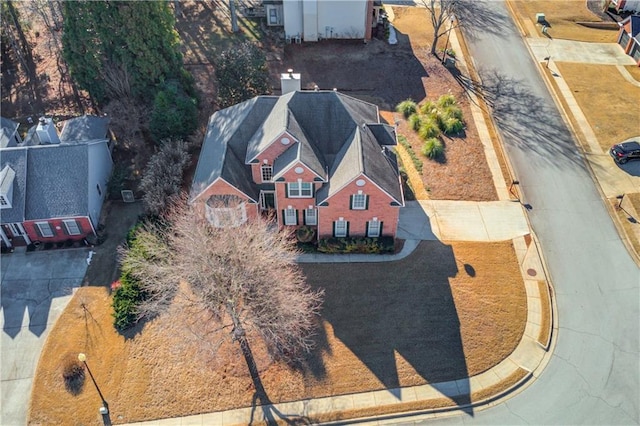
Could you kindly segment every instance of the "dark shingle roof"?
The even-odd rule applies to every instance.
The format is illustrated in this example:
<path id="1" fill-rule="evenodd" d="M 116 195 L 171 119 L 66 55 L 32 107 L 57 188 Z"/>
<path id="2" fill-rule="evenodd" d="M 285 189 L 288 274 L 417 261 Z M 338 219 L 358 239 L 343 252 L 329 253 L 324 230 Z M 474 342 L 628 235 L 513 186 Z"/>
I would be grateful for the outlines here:
<path id="1" fill-rule="evenodd" d="M 265 150 L 276 137 L 286 131 L 299 141 L 279 157 L 274 165 L 274 175 L 280 173 L 296 160 L 306 165 L 320 176 L 324 177 L 328 169 L 330 183 L 318 192 L 318 200 L 326 199 L 360 174 L 364 174 L 402 205 L 402 195 L 395 156 L 381 147 L 395 144 L 395 131 L 391 126 L 379 124 L 377 106 L 333 91 L 296 91 L 277 98 L 262 96 L 215 113 L 211 118 L 192 187 L 192 197 L 200 193 L 218 177 L 222 176 L 233 185 L 250 195 L 248 187 L 252 187 L 255 194 L 259 189 L 253 183 L 249 163 Z"/>
<path id="2" fill-rule="evenodd" d="M 25 220 L 32 220 L 70 216 L 88 215 L 88 147 L 85 143 L 80 145 L 52 145 L 29 148 L 27 165 L 28 173 L 25 212 Z"/>
<path id="3" fill-rule="evenodd" d="M 3 117 L 0 117 L 0 126 L 1 124 L 0 133 L 0 148 L 11 147 L 16 146 L 16 143 L 13 137 L 19 126 L 19 123 L 13 121 Z"/>
<path id="4" fill-rule="evenodd" d="M 60 136 L 61 143 L 75 143 L 103 139 L 107 139 L 109 119 L 105 117 L 90 116 L 84 115 L 84 116 L 72 118 L 63 122 L 63 127 Z"/>
<path id="5" fill-rule="evenodd" d="M 256 200 L 258 192 L 252 183 L 250 166 L 245 164 L 245 155 L 247 147 L 247 141 L 254 135 L 259 132 L 259 128 L 276 102 L 278 98 L 265 96 L 255 98 L 214 113 L 210 119 L 192 185 L 191 197 L 195 197 L 217 179 L 221 177 Z"/>
<path id="6" fill-rule="evenodd" d="M 12 207 L 8 209 L 0 209 L 1 223 L 15 223 L 24 221 L 25 213 L 26 178 L 27 170 L 27 149 L 23 147 L 19 148 L 13 148 L 3 149 L 0 153 L 0 169 L 3 169 L 7 165 L 12 168 L 15 173 L 12 192 Z"/>

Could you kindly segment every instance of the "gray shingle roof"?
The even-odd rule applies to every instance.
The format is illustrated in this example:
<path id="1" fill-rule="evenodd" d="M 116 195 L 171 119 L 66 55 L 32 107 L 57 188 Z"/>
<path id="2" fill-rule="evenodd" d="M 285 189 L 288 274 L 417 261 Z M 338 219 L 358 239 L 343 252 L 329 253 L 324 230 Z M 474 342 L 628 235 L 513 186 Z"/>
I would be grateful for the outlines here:
<path id="1" fill-rule="evenodd" d="M 259 128 L 276 102 L 278 97 L 263 96 L 252 99 L 217 112 L 211 116 L 192 184 L 191 196 L 195 197 L 217 179 L 221 177 L 251 197 L 257 200 L 257 188 L 252 184 L 251 167 L 244 162 L 247 146 L 247 142 L 251 137 L 260 132 Z"/>
<path id="2" fill-rule="evenodd" d="M 29 148 L 27 165 L 29 174 L 27 180 L 25 214 L 25 220 L 33 220 L 59 217 L 88 215 L 88 148 L 87 144 L 75 145 L 64 145 L 60 144 Z"/>
<path id="3" fill-rule="evenodd" d="M 63 127 L 60 136 L 61 143 L 75 143 L 103 139 L 107 139 L 109 119 L 105 117 L 101 117 L 84 115 L 84 116 L 72 118 L 63 122 Z"/>
<path id="4" fill-rule="evenodd" d="M 12 201 L 12 207 L 8 209 L 0 209 L 0 217 L 2 223 L 15 223 L 24 221 L 25 213 L 26 178 L 27 166 L 27 149 L 23 147 L 18 148 L 13 148 L 3 149 L 0 153 L 0 170 L 8 165 L 14 170 L 15 174 L 13 186 Z"/>
<path id="5" fill-rule="evenodd" d="M 274 174 L 279 173 L 294 161 L 299 160 L 323 178 L 329 169 L 329 181 L 318 193 L 318 201 L 327 198 L 360 174 L 364 174 L 377 184 L 399 203 L 403 202 L 395 156 L 381 147 L 387 145 L 395 145 L 395 133 L 393 128 L 379 123 L 377 106 L 333 91 L 296 91 L 277 98 L 262 96 L 215 113 L 211 118 L 192 186 L 192 197 L 196 196 L 218 177 L 223 176 L 228 182 L 250 195 L 250 186 L 256 194 L 259 188 L 253 183 L 249 163 L 285 130 L 300 142 L 279 157 L 274 165 Z"/>
<path id="6" fill-rule="evenodd" d="M 13 121 L 3 117 L 0 117 L 0 148 L 11 147 L 17 146 L 13 136 L 19 127 L 19 123 Z"/>

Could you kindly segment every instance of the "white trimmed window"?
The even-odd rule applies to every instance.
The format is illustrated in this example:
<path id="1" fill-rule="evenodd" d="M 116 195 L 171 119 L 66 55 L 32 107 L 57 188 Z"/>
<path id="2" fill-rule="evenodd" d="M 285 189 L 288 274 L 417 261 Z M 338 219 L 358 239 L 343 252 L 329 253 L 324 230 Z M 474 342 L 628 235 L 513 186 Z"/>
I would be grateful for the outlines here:
<path id="1" fill-rule="evenodd" d="M 300 179 L 298 182 L 292 183 L 287 184 L 287 198 L 311 198 L 313 195 L 313 184 L 309 182 L 302 182 Z"/>
<path id="2" fill-rule="evenodd" d="M 273 178 L 273 168 L 271 165 L 263 164 L 261 167 L 261 171 L 262 181 L 265 182 L 271 182 Z"/>
<path id="3" fill-rule="evenodd" d="M 309 225 L 313 226 L 317 225 L 317 211 L 313 206 L 309 206 L 309 208 L 305 209 L 304 213 L 304 217 L 305 225 Z"/>
<path id="4" fill-rule="evenodd" d="M 367 208 L 367 199 L 368 197 L 362 191 L 358 191 L 358 193 L 351 196 L 351 209 L 356 210 L 366 210 Z"/>
<path id="5" fill-rule="evenodd" d="M 47 222 L 36 222 L 36 225 L 38 229 L 41 236 L 46 238 L 47 237 L 53 237 L 54 235 L 53 229 L 52 229 L 51 225 Z"/>
<path id="6" fill-rule="evenodd" d="M 380 236 L 381 228 L 381 222 L 377 219 L 379 218 L 374 217 L 372 220 L 367 223 L 367 236 L 370 237 L 378 237 Z"/>
<path id="7" fill-rule="evenodd" d="M 69 220 L 64 220 L 63 222 L 66 229 L 68 235 L 80 235 L 81 231 L 79 226 L 76 220 L 71 219 Z"/>
<path id="8" fill-rule="evenodd" d="M 334 236 L 337 237 L 346 237 L 348 233 L 348 222 L 343 219 L 342 217 L 338 219 L 340 220 L 335 221 L 334 224 Z"/>
<path id="9" fill-rule="evenodd" d="M 221 228 L 232 227 L 237 227 L 246 222 L 247 218 L 245 203 L 242 203 L 235 207 L 212 207 L 206 204 L 206 216 L 208 221 L 215 227 Z"/>
<path id="10" fill-rule="evenodd" d="M 284 210 L 284 225 L 297 225 L 297 210 L 293 208 L 291 207 L 293 206 L 288 206 L 288 208 Z"/>

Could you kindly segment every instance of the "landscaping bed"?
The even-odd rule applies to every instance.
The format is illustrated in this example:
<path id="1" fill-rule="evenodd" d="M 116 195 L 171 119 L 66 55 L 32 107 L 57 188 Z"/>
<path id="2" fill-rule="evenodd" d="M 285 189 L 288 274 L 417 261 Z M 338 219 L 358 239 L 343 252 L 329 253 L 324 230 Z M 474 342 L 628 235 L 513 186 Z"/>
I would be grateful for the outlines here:
<path id="1" fill-rule="evenodd" d="M 270 361 L 260 345 L 253 346 L 264 386 L 271 400 L 277 402 L 447 381 L 481 373 L 504 359 L 519 343 L 526 321 L 526 296 L 512 243 L 446 243 L 432 241 L 423 242 L 409 258 L 390 263 L 356 264 L 302 264 L 310 285 L 326 288 L 326 299 L 322 314 L 323 331 L 317 337 L 318 347 L 302 369 L 294 369 Z M 191 319 L 183 312 L 173 312 L 130 330 L 124 335 L 118 334 L 113 327 L 108 290 L 103 287 L 81 287 L 53 328 L 43 350 L 33 384 L 29 424 L 103 424 L 98 410 L 100 399 L 92 383 L 86 380 L 77 396 L 67 392 L 62 377 L 63 359 L 80 352 L 87 353 L 87 362 L 110 408 L 111 422 L 118 423 L 173 417 L 251 406 L 255 392 L 238 346 L 227 342 L 214 352 L 183 325 Z"/>

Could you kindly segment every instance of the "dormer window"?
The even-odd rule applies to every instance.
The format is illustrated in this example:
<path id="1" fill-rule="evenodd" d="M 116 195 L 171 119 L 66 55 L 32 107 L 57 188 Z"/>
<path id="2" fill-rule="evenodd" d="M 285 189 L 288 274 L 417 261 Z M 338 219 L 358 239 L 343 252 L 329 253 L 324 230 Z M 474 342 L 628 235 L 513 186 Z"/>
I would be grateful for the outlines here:
<path id="1" fill-rule="evenodd" d="M 273 166 L 267 164 L 263 164 L 261 167 L 261 171 L 262 181 L 265 182 L 271 182 L 273 178 Z"/>
<path id="2" fill-rule="evenodd" d="M 0 172 L 0 209 L 12 208 L 12 204 L 13 184 L 15 176 L 15 172 L 12 168 L 7 165 Z"/>

